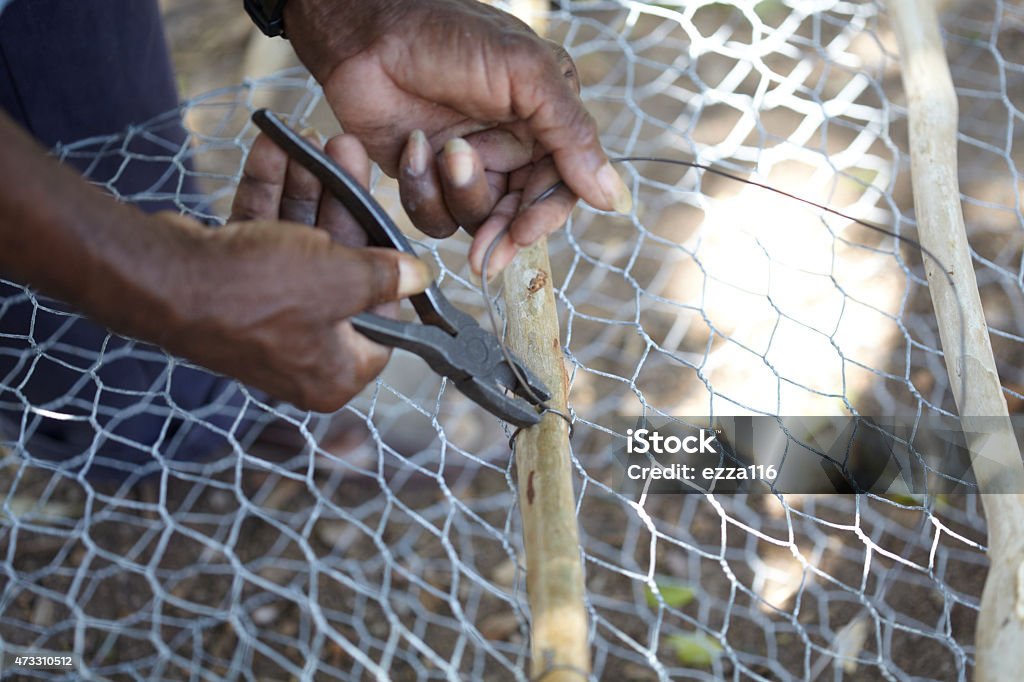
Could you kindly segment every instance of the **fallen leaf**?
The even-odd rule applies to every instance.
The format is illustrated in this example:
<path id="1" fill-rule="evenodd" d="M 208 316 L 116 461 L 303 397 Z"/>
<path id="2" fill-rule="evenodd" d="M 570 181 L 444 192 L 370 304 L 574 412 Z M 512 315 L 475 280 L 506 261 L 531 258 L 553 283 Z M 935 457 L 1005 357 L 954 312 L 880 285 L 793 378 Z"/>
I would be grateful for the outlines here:
<path id="1" fill-rule="evenodd" d="M 674 608 L 681 608 L 694 600 L 697 592 L 688 584 L 669 578 L 655 578 L 655 585 L 661 598 L 667 606 Z M 653 609 L 657 609 L 660 603 L 659 596 L 650 585 L 645 585 L 645 595 L 648 606 Z"/>
<path id="2" fill-rule="evenodd" d="M 674 651 L 678 660 L 685 665 L 697 667 L 710 668 L 713 662 L 722 652 L 723 648 L 717 640 L 703 633 L 698 632 L 693 634 L 673 635 L 668 638 L 669 643 Z"/>

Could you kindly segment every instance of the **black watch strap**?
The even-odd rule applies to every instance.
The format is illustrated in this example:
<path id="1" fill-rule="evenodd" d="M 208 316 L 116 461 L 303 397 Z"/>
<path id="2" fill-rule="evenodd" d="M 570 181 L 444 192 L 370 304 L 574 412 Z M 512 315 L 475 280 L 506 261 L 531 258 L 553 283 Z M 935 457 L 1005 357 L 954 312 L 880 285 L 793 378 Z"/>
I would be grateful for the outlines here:
<path id="1" fill-rule="evenodd" d="M 266 35 L 271 37 L 284 36 L 283 15 L 283 10 L 286 0 L 244 0 L 244 8 L 258 28 Z"/>

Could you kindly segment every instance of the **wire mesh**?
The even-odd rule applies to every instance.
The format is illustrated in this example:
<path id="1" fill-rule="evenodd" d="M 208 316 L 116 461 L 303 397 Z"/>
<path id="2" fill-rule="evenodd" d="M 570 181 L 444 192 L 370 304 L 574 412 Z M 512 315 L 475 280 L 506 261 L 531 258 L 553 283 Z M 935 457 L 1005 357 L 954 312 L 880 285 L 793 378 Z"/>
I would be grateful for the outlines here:
<path id="1" fill-rule="evenodd" d="M 0 328 L 0 410 L 4 415 L 0 472 L 0 649 L 75 652 L 79 668 L 56 679 L 527 679 L 529 620 L 513 464 L 505 428 L 413 358 L 396 355 L 380 379 L 335 416 L 303 413 L 231 382 L 213 382 L 205 401 L 182 404 L 175 388 L 206 375 L 186 362 L 104 332 L 86 343 L 73 334 L 75 314 L 19 285 L 7 283 L 0 316 L 24 305 L 33 311 L 23 328 Z M 550 245 L 575 427 L 572 449 L 595 679 L 964 680 L 972 675 L 974 626 L 986 568 L 984 519 L 975 495 L 628 495 L 613 485 L 618 418 L 639 415 L 945 415 L 952 403 L 919 254 L 892 239 L 770 193 L 683 168 L 638 162 L 625 167 L 637 208 L 626 218 L 581 207 Z M 716 164 L 914 237 L 906 124 L 894 38 L 878 3 L 829 1 L 561 2 L 541 19 L 574 57 L 606 147 L 613 155 L 675 156 Z M 961 109 L 960 158 L 964 208 L 996 356 L 1012 413 L 1021 402 L 1022 297 L 1020 160 L 1023 9 L 1013 2 L 957 4 L 943 25 Z M 248 118 L 261 105 L 326 132 L 336 125 L 308 74 L 293 70 L 198 97 L 166 116 L 118 135 L 60 145 L 54 154 L 92 169 L 92 180 L 134 203 L 172 206 L 212 223 L 221 222 L 255 131 Z M 485 306 L 464 262 L 468 238 L 418 241 L 451 301 L 483 320 Z M 118 179 L 151 162 L 165 164 L 169 174 L 141 192 L 118 193 Z M 137 359 L 149 368 L 141 384 L 126 388 L 104 381 L 106 368 Z M 66 392 L 34 391 L 39 376 L 62 371 L 73 378 Z M 378 177 L 377 196 L 399 214 L 394 185 Z M 182 119 L 190 133 L 184 146 L 167 133 Z M 79 436 L 68 444 L 55 437 L 70 422 Z M 218 446 L 198 456 L 197 432 Z"/>

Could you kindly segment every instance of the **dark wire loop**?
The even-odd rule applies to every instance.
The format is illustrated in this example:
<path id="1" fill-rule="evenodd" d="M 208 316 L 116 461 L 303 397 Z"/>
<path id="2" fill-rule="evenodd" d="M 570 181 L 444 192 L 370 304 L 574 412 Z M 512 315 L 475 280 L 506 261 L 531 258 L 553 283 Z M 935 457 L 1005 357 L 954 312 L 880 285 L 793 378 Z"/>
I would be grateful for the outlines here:
<path id="1" fill-rule="evenodd" d="M 850 221 L 865 228 L 892 238 L 917 250 L 922 254 L 922 261 L 927 258 L 933 261 L 955 295 L 958 291 L 953 276 L 935 254 L 916 240 L 847 214 L 827 206 L 757 181 L 725 171 L 710 165 L 679 159 L 649 156 L 624 156 L 611 158 L 610 163 L 617 164 L 632 162 L 648 162 L 672 164 L 694 168 L 734 181 L 753 186 L 769 191 Z M 496 236 L 486 250 L 482 266 L 482 291 L 495 336 L 499 339 L 503 354 L 519 381 L 525 386 L 535 404 L 542 404 L 529 388 L 515 364 L 504 340 L 503 334 L 499 334 L 497 320 L 489 293 L 487 275 L 488 264 L 498 243 L 510 231 L 507 225 Z M 530 202 L 530 207 L 545 200 L 565 184 L 560 179 Z M 959 408 L 960 414 L 965 414 L 967 406 L 967 371 L 960 373 L 960 387 L 964 402 Z M 958 305 L 960 347 L 964 349 L 966 333 L 963 307 Z"/>
<path id="2" fill-rule="evenodd" d="M 569 416 L 558 410 L 545 405 L 541 405 L 542 408 L 540 412 L 541 415 L 551 413 L 559 416 L 569 425 L 569 432 L 568 436 L 571 441 L 574 434 L 574 420 Z M 515 441 L 519 433 L 526 427 L 517 427 L 513 432 L 509 439 L 509 446 L 514 452 L 515 446 Z"/>
<path id="3" fill-rule="evenodd" d="M 528 395 L 527 396 L 535 405 L 544 406 L 544 401 L 535 393 L 515 362 L 504 338 L 504 333 L 500 332 L 497 319 L 489 292 L 488 277 L 488 266 L 497 245 L 508 232 L 510 226 L 506 225 L 495 237 L 489 245 L 485 252 L 481 269 L 481 286 L 486 308 L 492 327 L 493 334 L 497 338 L 506 363 L 512 371 L 520 385 Z"/>
<path id="4" fill-rule="evenodd" d="M 563 418 L 569 424 L 569 440 L 574 434 L 574 424 L 572 418 L 560 411 L 550 407 L 541 400 L 532 389 L 513 360 L 504 338 L 504 333 L 500 332 L 497 318 L 490 294 L 488 280 L 488 268 L 495 249 L 500 241 L 510 231 L 507 224 L 495 237 L 488 246 L 485 252 L 481 269 L 481 286 L 486 308 L 492 327 L 492 331 L 498 339 L 504 358 L 518 380 L 535 404 L 542 408 L 539 414 L 553 413 Z M 550 187 L 533 200 L 530 205 L 532 206 L 550 197 L 564 183 L 560 181 Z M 523 427 L 517 427 L 509 440 L 510 449 L 514 449 L 515 440 Z"/>
<path id="5" fill-rule="evenodd" d="M 644 161 L 678 164 L 700 169 L 732 180 L 751 185 L 779 194 L 851 221 L 864 227 L 883 234 L 910 245 L 935 262 L 951 287 L 955 292 L 956 288 L 951 275 L 935 255 L 917 241 L 881 227 L 853 217 L 824 205 L 800 197 L 759 182 L 698 163 L 657 157 L 621 157 L 611 159 L 612 163 Z M 508 232 L 508 225 L 498 233 L 485 252 L 481 271 L 482 291 L 489 318 L 506 360 L 528 393 L 532 392 L 511 358 L 503 333 L 499 333 L 498 323 L 488 286 L 487 271 L 489 262 L 498 243 Z M 549 663 L 547 667 L 529 681 L 540 682 L 549 675 L 558 671 L 577 673 L 583 680 L 590 680 L 590 675 L 585 671 L 569 664 L 553 664 Z M 542 408 L 540 414 L 553 413 L 563 418 L 569 424 L 569 439 L 573 437 L 574 423 L 569 416 L 544 404 L 533 395 L 534 402 Z M 531 202 L 531 206 L 548 198 L 565 183 L 559 181 L 540 194 Z M 517 427 L 509 439 L 509 445 L 514 453 L 516 438 L 524 427 Z M 962 308 L 960 318 L 961 347 L 965 333 Z M 961 377 L 962 389 L 966 379 L 966 372 Z"/>

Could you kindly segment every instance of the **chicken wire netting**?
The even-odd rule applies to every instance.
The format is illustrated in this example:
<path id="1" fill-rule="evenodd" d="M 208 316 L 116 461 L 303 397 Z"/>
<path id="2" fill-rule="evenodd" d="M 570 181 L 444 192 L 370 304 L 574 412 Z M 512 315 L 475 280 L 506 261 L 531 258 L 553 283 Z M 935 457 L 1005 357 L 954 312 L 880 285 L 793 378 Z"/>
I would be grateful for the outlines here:
<path id="1" fill-rule="evenodd" d="M 381 377 L 336 416 L 303 413 L 231 382 L 213 382 L 203 401 L 184 404 L 175 389 L 206 374 L 151 347 L 104 333 L 76 335 L 77 318 L 63 306 L 8 282 L 0 316 L 28 305 L 27 323 L 1 329 L 3 435 L 0 465 L 0 647 L 6 652 L 74 652 L 75 671 L 18 671 L 22 677 L 77 679 L 528 679 L 529 618 L 514 465 L 505 427 L 412 357 L 397 353 Z M 622 419 L 642 415 L 936 415 L 954 409 L 919 253 L 905 243 L 769 192 L 683 167 L 639 162 L 621 166 L 634 192 L 636 210 L 627 218 L 580 207 L 550 247 L 575 429 L 571 449 L 594 673 L 596 679 L 968 679 L 973 669 L 974 631 L 986 568 L 984 519 L 976 495 L 630 494 L 615 485 Z M 914 238 L 906 118 L 894 37 L 882 6 L 857 2 L 563 2 L 534 21 L 572 53 L 609 153 L 690 158 L 743 174 Z M 965 215 L 996 358 L 1012 413 L 1020 405 L 1023 315 L 1019 187 L 1024 11 L 1017 3 L 956 4 L 944 19 L 944 35 L 960 102 L 960 173 Z M 120 135 L 60 145 L 55 155 L 86 168 L 93 181 L 144 207 L 173 206 L 213 223 L 222 221 L 252 137 L 251 111 L 268 105 L 297 126 L 336 129 L 316 84 L 299 69 L 194 98 L 177 111 Z M 450 300 L 483 321 L 486 308 L 465 264 L 468 237 L 418 241 Z M 105 369 L 138 359 L 147 369 L 141 389 L 107 384 Z M 126 192 L 120 182 L 145 163 L 168 169 L 154 186 Z M 376 194 L 397 218 L 401 212 L 392 183 L 379 177 Z M 48 393 L 33 384 L 57 373 L 68 390 Z M 197 432 L 221 445 L 199 458 L 193 445 Z M 174 140 L 180 119 L 190 133 L 186 144 Z M 59 441 L 68 424 L 77 437 Z"/>

